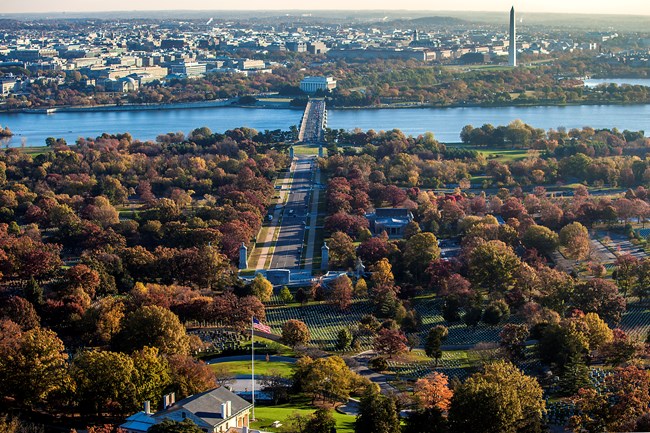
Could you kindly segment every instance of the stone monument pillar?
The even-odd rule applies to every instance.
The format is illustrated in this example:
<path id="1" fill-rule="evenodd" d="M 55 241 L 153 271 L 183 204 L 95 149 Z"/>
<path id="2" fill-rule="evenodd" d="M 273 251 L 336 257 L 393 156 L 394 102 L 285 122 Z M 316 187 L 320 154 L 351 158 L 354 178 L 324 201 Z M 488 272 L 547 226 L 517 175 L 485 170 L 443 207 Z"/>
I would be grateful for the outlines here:
<path id="1" fill-rule="evenodd" d="M 292 145 L 289 149 L 289 153 L 290 159 L 293 159 L 294 157 L 294 148 Z"/>
<path id="2" fill-rule="evenodd" d="M 326 271 L 328 270 L 329 263 L 329 248 L 326 244 L 326 242 L 324 242 L 322 247 L 321 250 L 322 253 L 321 258 L 321 270 Z"/>
<path id="3" fill-rule="evenodd" d="M 247 255 L 247 247 L 246 247 L 244 242 L 242 242 L 242 244 L 239 250 L 239 269 L 246 269 L 248 268 Z"/>

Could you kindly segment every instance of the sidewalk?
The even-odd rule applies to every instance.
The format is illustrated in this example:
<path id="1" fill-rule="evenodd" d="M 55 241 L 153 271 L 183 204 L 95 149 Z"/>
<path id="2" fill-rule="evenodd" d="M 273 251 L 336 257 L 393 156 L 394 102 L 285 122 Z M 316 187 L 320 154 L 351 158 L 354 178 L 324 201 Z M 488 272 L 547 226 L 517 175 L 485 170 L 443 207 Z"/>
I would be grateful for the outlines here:
<path id="1" fill-rule="evenodd" d="M 315 186 L 321 184 L 321 177 L 320 168 L 316 168 L 315 175 L 312 184 L 312 193 L 310 215 L 309 231 L 308 235 L 307 248 L 304 263 L 304 269 L 309 271 L 313 270 L 313 258 L 315 253 L 315 249 L 322 247 L 315 245 L 316 233 L 316 226 L 318 218 L 318 213 L 320 188 Z"/>

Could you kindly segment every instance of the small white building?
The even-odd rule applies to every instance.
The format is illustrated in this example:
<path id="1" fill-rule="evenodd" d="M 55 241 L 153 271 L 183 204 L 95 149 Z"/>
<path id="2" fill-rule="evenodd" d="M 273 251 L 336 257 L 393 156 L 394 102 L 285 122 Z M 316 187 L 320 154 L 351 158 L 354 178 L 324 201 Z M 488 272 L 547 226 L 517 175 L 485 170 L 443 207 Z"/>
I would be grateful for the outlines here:
<path id="1" fill-rule="evenodd" d="M 223 433 L 234 430 L 248 431 L 252 404 L 230 391 L 224 387 L 219 387 L 208 391 L 193 395 L 175 403 L 173 393 L 163 397 L 163 410 L 151 414 L 149 402 L 145 402 L 143 411 L 137 413 L 127 418 L 125 423 L 119 426 L 128 433 L 146 433 L 152 425 L 157 424 L 167 419 L 181 422 L 186 419 L 190 419 L 202 430 L 207 433 Z"/>
<path id="2" fill-rule="evenodd" d="M 337 84 L 335 79 L 332 77 L 326 77 L 322 76 L 312 77 L 308 76 L 303 79 L 300 84 L 300 88 L 303 92 L 308 93 L 314 93 L 319 90 L 326 91 L 335 89 Z"/>

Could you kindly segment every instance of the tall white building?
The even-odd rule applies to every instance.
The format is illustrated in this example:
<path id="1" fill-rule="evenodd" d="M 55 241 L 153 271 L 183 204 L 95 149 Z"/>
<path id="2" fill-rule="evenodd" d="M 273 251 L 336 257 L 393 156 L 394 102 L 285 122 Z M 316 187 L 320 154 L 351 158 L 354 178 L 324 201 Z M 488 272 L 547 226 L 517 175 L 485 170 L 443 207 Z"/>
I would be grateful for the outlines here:
<path id="1" fill-rule="evenodd" d="M 320 90 L 332 90 L 336 88 L 336 80 L 332 77 L 316 76 L 318 77 L 306 77 L 302 80 L 300 84 L 300 88 L 303 92 L 308 93 L 314 93 Z"/>
<path id="2" fill-rule="evenodd" d="M 517 61 L 516 54 L 517 56 L 516 41 L 516 33 L 515 14 L 514 5 L 511 9 L 510 14 L 509 39 L 509 65 L 513 67 L 517 67 Z"/>

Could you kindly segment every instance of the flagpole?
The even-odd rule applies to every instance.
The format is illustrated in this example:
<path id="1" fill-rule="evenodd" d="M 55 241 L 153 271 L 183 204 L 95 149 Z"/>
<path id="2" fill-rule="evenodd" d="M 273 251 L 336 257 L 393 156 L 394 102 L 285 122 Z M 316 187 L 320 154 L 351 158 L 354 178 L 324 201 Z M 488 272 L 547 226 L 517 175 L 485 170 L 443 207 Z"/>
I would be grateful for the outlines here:
<path id="1" fill-rule="evenodd" d="M 251 352 L 252 374 L 252 411 L 252 420 L 255 420 L 255 389 L 254 366 L 254 316 L 252 316 L 251 323 Z"/>

